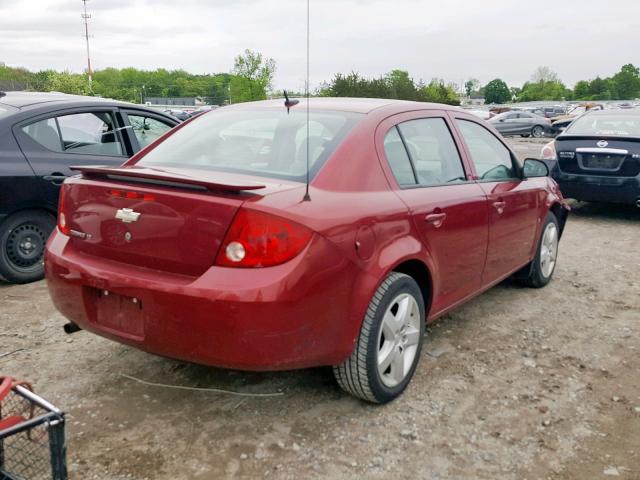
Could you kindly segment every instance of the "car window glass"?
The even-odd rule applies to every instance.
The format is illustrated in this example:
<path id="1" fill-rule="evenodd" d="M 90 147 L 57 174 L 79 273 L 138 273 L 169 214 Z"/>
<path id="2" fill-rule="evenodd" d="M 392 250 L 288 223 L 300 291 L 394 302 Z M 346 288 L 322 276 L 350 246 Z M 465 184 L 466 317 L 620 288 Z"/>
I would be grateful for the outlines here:
<path id="1" fill-rule="evenodd" d="M 11 113 L 12 113 L 19 110 L 18 109 L 14 107 L 8 105 L 4 105 L 0 104 L 0 117 L 7 116 Z"/>
<path id="2" fill-rule="evenodd" d="M 355 113 L 335 111 L 310 111 L 309 136 L 307 141 L 307 116 L 304 110 L 271 109 L 231 108 L 218 110 L 202 116 L 174 133 L 140 160 L 139 165 L 160 166 L 175 166 L 244 173 L 302 181 L 306 181 L 307 167 L 307 144 L 309 148 L 309 178 L 313 176 L 332 154 L 350 130 L 364 116 Z"/>
<path id="3" fill-rule="evenodd" d="M 392 171 L 397 181 L 400 186 L 414 185 L 417 184 L 413 171 L 409 157 L 396 127 L 390 129 L 385 138 L 384 143 L 385 155 Z"/>
<path id="4" fill-rule="evenodd" d="M 22 127 L 22 131 L 34 140 L 44 147 L 52 151 L 58 152 L 62 152 L 62 144 L 56 122 L 54 118 L 44 119 L 26 126 Z"/>
<path id="5" fill-rule="evenodd" d="M 307 143 L 309 147 L 309 162 L 312 166 L 334 137 L 331 131 L 324 125 L 317 121 L 309 120 L 309 138 L 308 142 L 306 141 L 307 135 L 307 129 L 306 125 L 299 126 L 294 139 L 295 147 L 295 160 L 297 164 L 306 163 Z M 265 145 L 264 149 L 271 149 L 270 145 Z"/>
<path id="6" fill-rule="evenodd" d="M 398 127 L 407 147 L 417 175 L 419 184 L 427 186 L 450 184 L 465 181 L 465 175 L 461 160 L 454 141 L 444 119 L 440 118 L 430 118 L 413 120 L 402 123 Z"/>
<path id="7" fill-rule="evenodd" d="M 486 129 L 479 125 L 473 122 L 465 120 L 456 120 L 476 168 L 477 174 L 480 179 L 487 180 L 499 180 L 517 177 L 514 167 L 510 151 L 491 133 Z"/>
<path id="8" fill-rule="evenodd" d="M 153 118 L 139 115 L 128 114 L 129 121 L 133 128 L 133 131 L 141 148 L 143 148 L 157 139 L 173 127 L 172 126 Z"/>
<path id="9" fill-rule="evenodd" d="M 104 111 L 94 113 L 81 113 L 61 116 L 57 118 L 65 153 L 118 156 L 123 154 L 123 150 L 112 116 Z"/>

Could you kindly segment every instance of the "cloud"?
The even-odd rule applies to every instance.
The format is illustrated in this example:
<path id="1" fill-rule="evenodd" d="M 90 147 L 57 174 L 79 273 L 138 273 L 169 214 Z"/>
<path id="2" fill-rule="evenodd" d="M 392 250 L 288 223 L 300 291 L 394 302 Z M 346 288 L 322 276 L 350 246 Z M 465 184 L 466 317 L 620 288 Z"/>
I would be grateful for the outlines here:
<path id="1" fill-rule="evenodd" d="M 330 78 L 337 72 L 359 71 L 362 75 L 377 76 L 396 68 L 408 69 L 414 78 L 430 79 L 436 77 L 459 82 L 474 76 L 484 82 L 499 76 L 511 84 L 522 84 L 540 64 L 550 66 L 567 83 L 599 75 L 611 75 L 623 64 L 638 60 L 634 41 L 640 28 L 640 3 L 635 0 L 617 0 L 616 15 L 602 15 L 602 3 L 594 0 L 540 0 L 535 4 L 505 0 L 451 0 L 437 3 L 420 0 L 311 0 L 311 64 L 312 86 Z M 248 47 L 278 61 L 275 85 L 300 90 L 304 84 L 306 27 L 306 2 L 299 0 L 109 0 L 89 0 L 92 57 L 94 68 L 134 66 L 140 68 L 182 68 L 197 73 L 230 71 L 235 56 Z M 85 65 L 85 48 L 81 18 L 82 4 L 79 0 L 31 0 L 27 2 L 0 0 L 0 61 L 33 69 L 57 68 L 81 71 Z"/>

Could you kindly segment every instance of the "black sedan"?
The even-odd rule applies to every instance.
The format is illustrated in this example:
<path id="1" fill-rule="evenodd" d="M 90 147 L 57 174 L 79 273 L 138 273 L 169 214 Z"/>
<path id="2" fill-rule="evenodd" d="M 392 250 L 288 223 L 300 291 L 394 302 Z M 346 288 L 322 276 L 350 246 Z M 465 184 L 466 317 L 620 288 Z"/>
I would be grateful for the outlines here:
<path id="1" fill-rule="evenodd" d="M 552 177 L 557 181 L 565 197 L 588 201 L 640 205 L 640 110 L 601 110 L 590 111 L 578 118 L 561 134 L 552 142 L 543 148 L 542 155 L 550 167 Z"/>
<path id="2" fill-rule="evenodd" d="M 120 165 L 132 155 L 179 123 L 176 119 L 157 111 L 137 105 L 97 98 L 48 93 L 0 92 L 0 278 L 14 283 L 24 283 L 43 278 L 42 257 L 46 240 L 55 226 L 59 188 L 66 177 L 73 174 L 69 166 L 82 164 Z"/>
<path id="3" fill-rule="evenodd" d="M 526 137 L 532 136 L 536 138 L 540 138 L 551 132 L 551 124 L 550 120 L 537 114 L 520 111 L 510 111 L 495 116 L 487 121 L 491 124 L 503 135 L 519 135 Z"/>

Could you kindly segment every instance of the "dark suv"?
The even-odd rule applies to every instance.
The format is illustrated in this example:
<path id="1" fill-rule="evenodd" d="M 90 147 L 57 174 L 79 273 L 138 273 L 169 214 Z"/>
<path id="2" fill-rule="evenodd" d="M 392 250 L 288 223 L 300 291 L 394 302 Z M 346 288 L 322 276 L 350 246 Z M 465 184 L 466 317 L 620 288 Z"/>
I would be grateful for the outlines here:
<path id="1" fill-rule="evenodd" d="M 120 165 L 131 156 L 179 123 L 177 119 L 157 111 L 137 105 L 97 98 L 50 93 L 0 92 L 0 278 L 17 283 L 26 283 L 43 278 L 42 259 L 46 240 L 54 227 L 60 186 L 66 177 L 73 174 L 69 167 L 75 165 Z"/>

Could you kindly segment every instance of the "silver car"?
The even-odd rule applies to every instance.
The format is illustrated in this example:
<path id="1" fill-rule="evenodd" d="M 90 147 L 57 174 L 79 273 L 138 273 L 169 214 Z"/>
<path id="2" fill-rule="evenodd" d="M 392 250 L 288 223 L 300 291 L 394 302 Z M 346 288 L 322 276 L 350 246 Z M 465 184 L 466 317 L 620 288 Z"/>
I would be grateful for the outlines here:
<path id="1" fill-rule="evenodd" d="M 551 132 L 551 123 L 549 119 L 535 114 L 521 111 L 511 111 L 497 115 L 488 121 L 503 135 L 520 135 L 524 137 L 531 137 L 540 138 Z"/>

